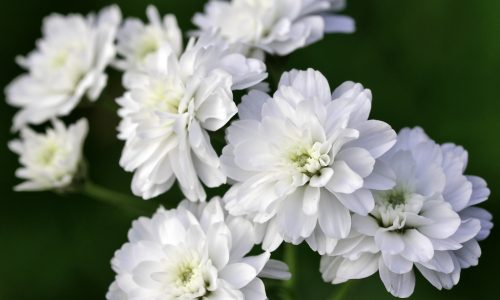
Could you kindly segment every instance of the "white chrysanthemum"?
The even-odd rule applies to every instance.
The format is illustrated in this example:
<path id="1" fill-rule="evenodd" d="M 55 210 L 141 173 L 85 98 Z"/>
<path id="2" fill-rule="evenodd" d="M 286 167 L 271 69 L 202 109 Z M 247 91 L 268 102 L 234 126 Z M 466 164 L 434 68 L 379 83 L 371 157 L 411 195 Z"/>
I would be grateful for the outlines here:
<path id="1" fill-rule="evenodd" d="M 40 124 L 54 117 L 69 115 L 85 94 L 92 102 L 98 98 L 107 81 L 107 76 L 104 72 L 109 63 L 114 59 L 115 53 L 114 41 L 118 25 L 121 19 L 121 14 L 117 6 L 112 6 L 102 10 L 97 16 L 90 14 L 87 18 L 75 14 L 66 16 L 54 14 L 46 18 L 43 23 L 43 38 L 37 42 L 37 49 L 32 52 L 25 58 L 18 58 L 18 63 L 29 71 L 14 80 L 6 89 L 7 102 L 11 105 L 21 109 L 15 116 L 13 122 L 13 129 L 17 130 L 27 124 Z"/>
<path id="2" fill-rule="evenodd" d="M 236 0 L 228 1 L 213 0 L 206 5 L 204 14 L 196 14 L 192 21 L 199 27 L 201 32 L 217 28 L 226 40 L 232 43 L 236 42 L 244 44 L 251 48 L 257 48 L 272 54 L 286 55 L 297 49 L 313 43 L 321 39 L 325 33 L 341 32 L 350 33 L 354 31 L 354 22 L 351 18 L 334 14 L 333 12 L 343 9 L 345 5 L 345 0 Z"/>
<path id="3" fill-rule="evenodd" d="M 183 54 L 179 58 L 163 47 L 156 57 L 150 61 L 148 73 L 129 72 L 124 75 L 124 84 L 128 91 L 117 101 L 122 107 L 118 112 L 123 119 L 119 127 L 119 139 L 127 140 L 119 164 L 126 170 L 135 172 L 132 183 L 133 193 L 146 199 L 154 197 L 168 190 L 176 179 L 185 195 L 190 200 L 205 200 L 206 195 L 200 180 L 208 187 L 215 187 L 225 183 L 226 177 L 220 170 L 219 158 L 211 144 L 207 131 L 217 131 L 238 111 L 233 101 L 232 90 L 246 88 L 258 83 L 266 77 L 265 66 L 261 61 L 230 52 L 225 44 L 219 42 L 215 35 L 200 37 L 198 41 L 192 40 Z"/>
<path id="4" fill-rule="evenodd" d="M 378 270 L 381 278 L 388 291 L 399 297 L 407 297 L 412 294 L 415 283 L 414 266 L 436 287 L 449 289 L 458 282 L 461 269 L 477 264 L 481 252 L 477 241 L 487 237 L 492 226 L 490 214 L 483 209 L 472 206 L 487 199 L 489 192 L 485 182 L 479 177 L 462 175 L 467 163 L 467 154 L 463 148 L 450 144 L 438 145 L 427 137 L 421 128 L 411 130 L 405 129 L 400 132 L 397 144 L 379 160 L 396 174 L 396 184 L 393 190 L 375 193 L 376 204 L 374 210 L 367 216 L 353 215 L 352 232 L 348 238 L 339 242 L 331 256 L 323 256 L 320 269 L 325 280 L 334 283 L 370 276 Z"/>
<path id="5" fill-rule="evenodd" d="M 224 172 L 236 183 L 224 197 L 230 214 L 249 216 L 264 233 L 263 249 L 275 249 L 283 240 L 297 244 L 305 238 L 313 250 L 323 253 L 331 251 L 337 239 L 346 237 L 350 231 L 351 223 L 350 211 L 366 214 L 374 208 L 374 199 L 369 189 L 383 190 L 391 188 L 394 184 L 390 173 L 375 163 L 375 159 L 385 153 L 395 142 L 396 134 L 387 123 L 368 119 L 371 106 L 371 92 L 361 85 L 350 82 L 344 83 L 331 94 L 327 80 L 318 72 L 311 69 L 305 71 L 293 71 L 283 74 L 277 91 L 272 98 L 263 92 L 253 90 L 245 97 L 239 108 L 240 120 L 233 122 L 227 131 L 228 144 L 223 150 L 221 160 Z"/>
<path id="6" fill-rule="evenodd" d="M 287 266 L 281 262 L 269 259 L 271 253 L 265 252 L 256 256 L 246 256 L 255 244 L 255 234 L 251 223 L 241 218 L 225 217 L 218 199 L 213 199 L 208 204 L 202 203 L 195 204 L 187 201 L 182 202 L 177 209 L 167 210 L 161 208 L 150 218 L 142 217 L 135 221 L 128 234 L 129 242 L 116 252 L 111 264 L 117 275 L 106 296 L 108 300 L 145 299 L 183 299 L 252 300 L 267 299 L 263 282 L 259 277 L 286 279 L 290 277 Z"/>
<path id="7" fill-rule="evenodd" d="M 141 69 L 146 63 L 147 58 L 155 54 L 162 47 L 170 47 L 174 53 L 179 54 L 182 50 L 182 34 L 178 26 L 177 21 L 174 15 L 166 15 L 162 20 L 155 6 L 149 5 L 146 12 L 150 24 L 144 24 L 141 20 L 134 18 L 127 18 L 117 34 L 117 52 L 124 58 L 116 63 L 117 67 L 123 70 L 136 69 Z"/>
<path id="8" fill-rule="evenodd" d="M 86 119 L 81 119 L 76 123 L 67 128 L 60 120 L 54 119 L 52 122 L 53 128 L 47 130 L 45 134 L 39 134 L 26 127 L 21 130 L 21 139 L 11 141 L 8 145 L 11 150 L 20 156 L 19 160 L 22 165 L 16 172 L 16 176 L 26 181 L 14 187 L 16 191 L 33 191 L 54 189 L 61 190 L 69 186 L 78 174 L 80 165 L 82 161 L 82 154 L 83 144 L 88 131 L 88 124 Z"/>

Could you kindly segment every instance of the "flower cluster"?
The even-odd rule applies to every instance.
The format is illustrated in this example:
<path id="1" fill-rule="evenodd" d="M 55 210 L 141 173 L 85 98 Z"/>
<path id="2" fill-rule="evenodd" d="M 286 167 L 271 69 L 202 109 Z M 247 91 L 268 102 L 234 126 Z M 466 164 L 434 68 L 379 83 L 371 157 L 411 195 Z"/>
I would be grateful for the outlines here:
<path id="1" fill-rule="evenodd" d="M 141 69 L 146 63 L 149 57 L 155 54 L 163 47 L 168 47 L 174 53 L 178 55 L 181 51 L 182 47 L 182 34 L 178 26 L 175 16 L 171 15 L 166 15 L 162 20 L 157 9 L 153 6 L 147 6 L 147 16 L 150 22 L 146 25 L 138 19 L 134 18 L 127 18 L 117 34 L 117 53 L 123 58 L 115 62 L 116 67 L 122 70 L 132 70 Z"/>
<path id="2" fill-rule="evenodd" d="M 127 91 L 117 102 L 122 106 L 118 113 L 122 118 L 119 128 L 119 138 L 126 141 L 120 164 L 126 171 L 135 171 L 131 191 L 147 200 L 170 189 L 176 178 L 187 199 L 194 200 L 206 200 L 206 195 L 200 180 L 209 187 L 216 187 L 226 182 L 226 176 L 221 172 L 219 159 L 211 144 L 207 131 L 215 131 L 223 127 L 237 111 L 232 94 L 232 90 L 245 88 L 255 85 L 266 77 L 265 66 L 261 61 L 247 58 L 240 54 L 230 52 L 225 43 L 217 43 L 217 37 L 211 34 L 197 39 L 191 39 L 186 49 L 179 57 L 167 47 L 160 49 L 157 54 L 153 55 L 143 71 L 132 70 L 125 73 L 123 82 Z"/>
<path id="3" fill-rule="evenodd" d="M 438 289 L 444 288 L 449 289 L 458 282 L 461 269 L 476 265 L 480 254 L 480 249 L 477 241 L 487 237 L 492 226 L 490 214 L 483 209 L 473 206 L 488 199 L 489 192 L 483 179 L 473 176 L 465 176 L 463 173 L 467 164 L 467 152 L 461 147 L 451 144 L 439 145 L 426 136 L 422 129 L 402 129 L 398 136 L 398 141 L 392 149 L 380 158 L 380 162 L 393 174 L 395 185 L 390 190 L 374 192 L 375 206 L 368 214 L 353 214 L 353 229 L 348 237 L 339 242 L 330 256 L 323 256 L 321 263 L 321 271 L 325 280 L 336 284 L 350 279 L 366 277 L 378 271 L 385 286 L 394 296 L 407 297 L 412 294 L 415 283 L 414 267 Z"/>
<path id="4" fill-rule="evenodd" d="M 19 57 L 17 61 L 19 65 L 28 70 L 28 73 L 22 75 L 15 79 L 6 89 L 7 102 L 11 105 L 20 108 L 13 121 L 13 130 L 18 130 L 28 124 L 40 124 L 52 118 L 67 115 L 77 106 L 83 96 L 87 96 L 90 101 L 96 101 L 107 83 L 107 76 L 104 72 L 106 68 L 114 58 L 116 52 L 114 42 L 117 29 L 121 19 L 120 11 L 115 5 L 102 10 L 98 15 L 91 14 L 86 18 L 79 15 L 70 15 L 66 16 L 55 14 L 48 17 L 44 20 L 42 31 L 44 35 L 37 43 L 37 48 L 26 57 Z"/>
<path id="5" fill-rule="evenodd" d="M 21 130 L 21 139 L 11 141 L 8 145 L 11 150 L 20 156 L 20 163 L 24 166 L 16 171 L 16 175 L 20 178 L 26 181 L 16 186 L 14 190 L 21 191 L 29 191 L 48 190 L 52 189 L 63 190 L 70 186 L 79 173 L 84 172 L 81 159 L 83 148 L 83 143 L 88 131 L 88 123 L 86 119 L 82 119 L 67 128 L 59 119 L 52 120 L 53 128 L 48 129 L 45 134 L 39 134 L 26 127 Z"/>
<path id="6" fill-rule="evenodd" d="M 273 98 L 263 92 L 252 91 L 244 98 L 239 108 L 240 120 L 233 122 L 227 131 L 228 145 L 224 148 L 222 157 L 223 169 L 235 183 L 226 195 L 227 208 L 231 214 L 248 216 L 259 226 L 265 227 L 264 248 L 274 250 L 283 240 L 296 244 L 306 239 L 311 248 L 322 254 L 331 252 L 337 240 L 347 237 L 351 229 L 351 211 L 364 215 L 374 209 L 375 203 L 371 190 L 385 190 L 392 187 L 393 181 L 387 178 L 385 169 L 376 163 L 376 159 L 385 153 L 396 141 L 396 134 L 387 123 L 368 119 L 371 106 L 371 92 L 359 84 L 347 82 L 338 87 L 332 94 L 328 83 L 321 73 L 310 69 L 306 71 L 293 71 L 283 74 Z"/>
<path id="7" fill-rule="evenodd" d="M 124 144 L 119 164 L 126 172 L 133 172 L 131 188 L 133 194 L 147 200 L 168 192 L 176 182 L 186 199 L 173 209 L 159 208 L 151 218 L 141 217 L 132 224 L 127 241 L 115 254 L 111 264 L 117 275 L 106 296 L 108 300 L 131 299 L 268 299 L 262 278 L 287 280 L 290 276 L 286 263 L 270 258 L 272 252 L 285 243 L 296 245 L 304 242 L 321 257 L 320 271 L 325 281 L 335 284 L 370 276 L 378 272 L 387 290 L 396 297 L 409 297 L 414 290 L 416 269 L 437 289 L 449 289 L 458 283 L 461 270 L 477 264 L 481 252 L 478 242 L 487 238 L 493 225 L 491 214 L 476 205 L 488 199 L 490 191 L 480 177 L 464 175 L 468 160 L 467 152 L 461 147 L 450 143 L 438 145 L 419 128 L 401 130 L 398 135 L 386 122 L 370 119 L 372 93 L 361 84 L 347 81 L 332 91 L 326 78 L 317 70 L 293 70 L 283 73 L 272 94 L 268 94 L 266 55 L 285 55 L 320 40 L 326 33 L 355 31 L 352 18 L 335 14 L 345 7 L 345 0 L 212 0 L 192 20 L 197 27 L 184 47 L 182 34 L 174 15 L 161 16 L 155 7 L 147 6 L 148 23 L 130 17 L 121 24 L 121 14 L 116 5 L 106 8 L 96 15 L 52 15 L 43 22 L 43 36 L 34 52 L 17 61 L 29 72 L 15 79 L 6 89 L 7 103 L 20 108 L 13 121 L 13 132 L 20 131 L 21 138 L 9 143 L 10 149 L 19 155 L 22 166 L 15 174 L 24 181 L 15 190 L 82 191 L 71 187 L 86 179 L 82 150 L 88 127 L 85 118 L 67 128 L 57 117 L 68 116 L 85 95 L 91 102 L 97 100 L 107 82 L 105 70 L 109 65 L 123 72 L 123 95 L 117 99 L 119 116 L 118 137 Z M 225 185 L 229 185 L 226 193 L 207 202 L 207 189 Z M 53 126 L 44 135 L 36 133 L 27 125 L 40 125 L 50 120 Z M 264 252 L 258 255 L 248 255 L 259 243 Z M 240 102 L 234 91 L 247 90 Z M 223 140 L 224 130 L 226 143 L 215 145 L 214 140 Z"/>
<path id="8" fill-rule="evenodd" d="M 181 202 L 177 209 L 167 210 L 160 208 L 151 219 L 142 217 L 134 222 L 128 234 L 129 242 L 116 252 L 112 262 L 113 268 L 117 274 L 115 282 L 111 286 L 107 295 L 108 299 L 238 299 L 262 300 L 267 299 L 263 283 L 259 277 L 282 279 L 290 278 L 286 266 L 282 262 L 271 260 L 269 251 L 255 256 L 247 256 L 255 242 L 256 234 L 252 224 L 244 218 L 226 216 L 220 204 L 220 200 L 216 198 L 209 202 L 194 204 L 187 201 Z"/>
<path id="9" fill-rule="evenodd" d="M 213 0 L 206 5 L 204 13 L 199 13 L 194 16 L 193 21 L 199 28 L 198 35 L 206 31 L 211 31 L 215 28 L 219 30 L 222 37 L 231 43 L 242 43 L 249 54 L 256 51 L 255 55 L 262 51 L 270 54 L 285 55 L 320 40 L 326 32 L 352 33 L 354 29 L 354 22 L 350 17 L 333 14 L 345 7 L 345 0 L 233 0 L 229 2 L 220 0 Z"/>

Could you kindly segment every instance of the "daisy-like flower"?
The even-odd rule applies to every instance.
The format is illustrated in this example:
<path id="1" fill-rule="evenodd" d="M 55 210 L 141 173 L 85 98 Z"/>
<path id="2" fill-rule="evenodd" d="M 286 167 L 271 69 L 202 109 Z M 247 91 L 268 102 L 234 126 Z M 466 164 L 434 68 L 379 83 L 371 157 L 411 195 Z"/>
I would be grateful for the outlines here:
<path id="1" fill-rule="evenodd" d="M 279 279 L 289 279 L 288 267 L 284 263 L 270 259 L 270 252 L 265 252 L 256 256 L 246 256 L 254 245 L 255 235 L 252 224 L 243 218 L 226 217 L 218 199 L 214 198 L 208 203 L 194 203 L 187 201 L 182 202 L 177 209 L 167 210 L 161 208 L 150 218 L 142 217 L 133 222 L 132 229 L 128 232 L 129 242 L 116 252 L 111 264 L 117 275 L 106 296 L 108 300 L 122 299 L 181 299 L 262 300 L 267 299 L 263 282 L 259 277 Z"/>
<path id="2" fill-rule="evenodd" d="M 396 184 L 392 190 L 375 192 L 376 205 L 368 216 L 353 215 L 352 232 L 348 238 L 339 242 L 331 256 L 323 256 L 320 269 L 326 282 L 339 283 L 352 279 L 364 278 L 378 271 L 387 290 L 396 297 L 408 297 L 413 293 L 415 283 L 414 266 L 438 289 L 449 289 L 458 283 L 461 269 L 477 264 L 481 252 L 477 241 L 487 237 L 492 226 L 490 214 L 485 210 L 473 206 L 487 199 L 489 191 L 484 180 L 478 177 L 463 175 L 467 162 L 467 154 L 462 147 L 451 144 L 439 145 L 427 137 L 421 128 L 403 129 L 398 136 L 398 142 L 390 151 L 380 158 L 380 163 L 391 169 L 396 177 Z"/>
<path id="3" fill-rule="evenodd" d="M 26 127 L 20 131 L 21 139 L 11 141 L 8 145 L 11 150 L 20 156 L 19 160 L 22 165 L 16 172 L 16 176 L 26 181 L 14 187 L 16 191 L 34 191 L 55 189 L 56 190 L 63 190 L 69 187 L 79 174 L 82 161 L 82 152 L 83 146 L 88 130 L 88 124 L 86 119 L 81 119 L 76 123 L 67 128 L 60 120 L 54 119 L 52 122 L 53 128 L 48 129 L 45 134 L 39 134 Z"/>
<path id="4" fill-rule="evenodd" d="M 146 11 L 149 23 L 145 25 L 141 20 L 134 18 L 127 18 L 117 34 L 117 52 L 124 58 L 116 62 L 116 66 L 123 70 L 127 70 L 136 68 L 140 69 L 145 65 L 145 61 L 151 56 L 155 54 L 162 47 L 170 47 L 174 53 L 178 55 L 182 50 L 182 34 L 178 26 L 177 21 L 174 15 L 166 15 L 162 20 L 155 6 L 149 5 Z"/>
<path id="5" fill-rule="evenodd" d="M 246 96 L 239 108 L 240 120 L 233 122 L 227 131 L 228 145 L 224 148 L 221 159 L 223 170 L 235 183 L 224 197 L 230 214 L 250 217 L 263 232 L 263 249 L 274 250 L 283 240 L 296 244 L 306 239 L 313 250 L 323 253 L 332 251 L 337 239 L 346 237 L 350 231 L 351 223 L 350 211 L 365 215 L 373 209 L 375 203 L 370 189 L 382 190 L 391 188 L 394 184 L 390 174 L 374 161 L 395 143 L 396 134 L 387 123 L 368 119 L 371 106 L 371 92 L 361 85 L 350 82 L 344 83 L 331 94 L 327 80 L 318 72 L 311 69 L 305 71 L 293 71 L 283 74 L 277 91 L 272 98 L 263 92 L 253 91 Z"/>
<path id="6" fill-rule="evenodd" d="M 350 33 L 354 31 L 354 21 L 349 17 L 333 14 L 345 7 L 345 0 L 235 0 L 229 1 L 213 0 L 206 5 L 204 14 L 199 13 L 194 16 L 193 22 L 200 28 L 200 32 L 217 28 L 226 40 L 232 43 L 236 42 L 244 44 L 252 50 L 259 49 L 271 54 L 286 55 L 299 48 L 304 47 L 321 39 L 325 33 Z"/>
<path id="7" fill-rule="evenodd" d="M 211 144 L 207 131 L 216 131 L 226 124 L 238 110 L 233 101 L 232 90 L 245 88 L 255 85 L 266 77 L 265 66 L 260 60 L 248 59 L 239 54 L 232 53 L 226 44 L 219 42 L 215 35 L 207 35 L 196 41 L 192 39 L 184 52 L 179 58 L 167 48 L 162 48 L 154 58 L 149 61 L 147 72 L 127 72 L 124 77 L 124 84 L 128 91 L 117 102 L 122 106 L 118 113 L 123 119 L 119 127 L 119 139 L 127 140 L 119 163 L 125 170 L 135 172 L 132 183 L 132 190 L 134 194 L 146 199 L 154 197 L 168 190 L 177 179 L 182 190 L 189 201 L 205 200 L 206 195 L 200 180 L 208 187 L 215 187 L 225 183 L 226 177 L 220 170 L 219 158 Z"/>
<path id="8" fill-rule="evenodd" d="M 28 70 L 28 73 L 22 75 L 15 79 L 6 89 L 7 102 L 11 105 L 21 109 L 15 116 L 13 122 L 13 129 L 17 130 L 27 124 L 40 124 L 54 117 L 69 115 L 85 94 L 92 102 L 98 98 L 107 81 L 107 76 L 104 72 L 109 63 L 114 59 L 115 55 L 114 41 L 117 29 L 121 19 L 121 14 L 117 6 L 112 6 L 102 10 L 98 15 L 91 14 L 86 17 L 74 14 L 66 16 L 55 14 L 48 16 L 43 23 L 43 38 L 37 41 L 37 48 L 26 57 L 17 59 L 19 65 Z"/>

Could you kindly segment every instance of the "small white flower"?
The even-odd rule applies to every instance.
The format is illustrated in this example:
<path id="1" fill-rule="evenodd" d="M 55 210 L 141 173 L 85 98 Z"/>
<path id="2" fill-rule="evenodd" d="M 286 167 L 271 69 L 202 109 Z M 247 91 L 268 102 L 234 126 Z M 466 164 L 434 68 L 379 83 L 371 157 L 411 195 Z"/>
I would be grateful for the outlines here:
<path id="1" fill-rule="evenodd" d="M 177 21 L 174 15 L 166 15 L 162 20 L 155 6 L 149 5 L 146 12 L 150 24 L 144 24 L 140 19 L 132 18 L 127 18 L 117 34 L 117 53 L 122 56 L 123 60 L 117 61 L 116 66 L 123 70 L 127 70 L 136 68 L 140 69 L 145 65 L 148 58 L 156 53 L 162 47 L 170 47 L 175 54 L 179 55 L 182 50 L 182 34 L 178 26 Z"/>
<path id="2" fill-rule="evenodd" d="M 149 61 L 147 72 L 127 72 L 124 77 L 124 85 L 128 90 L 123 97 L 116 101 L 122 106 L 118 113 L 123 119 L 119 127 L 119 139 L 127 140 L 119 163 L 125 170 L 135 172 L 132 183 L 132 190 L 134 194 L 146 199 L 154 197 L 168 190 L 177 178 L 180 186 L 186 197 L 192 201 L 205 200 L 206 195 L 200 180 L 208 187 L 215 187 L 225 183 L 226 177 L 220 170 L 219 158 L 211 144 L 207 131 L 215 131 L 223 127 L 237 111 L 233 99 L 232 90 L 245 88 L 255 85 L 266 77 L 265 66 L 261 61 L 230 52 L 226 44 L 220 42 L 215 35 L 206 35 L 196 41 L 192 39 L 184 52 L 179 58 L 167 48 L 162 48 L 155 57 Z"/>
<path id="3" fill-rule="evenodd" d="M 67 128 L 60 120 L 54 119 L 52 122 L 53 128 L 47 130 L 45 134 L 39 134 L 26 127 L 21 130 L 21 139 L 11 141 L 8 145 L 11 150 L 20 156 L 19 160 L 22 165 L 16 172 L 16 176 L 26 181 L 14 187 L 16 191 L 34 191 L 54 189 L 58 190 L 62 190 L 70 185 L 78 174 L 80 165 L 82 161 L 82 154 L 83 144 L 88 131 L 88 124 L 86 119 L 81 119 L 76 123 Z"/>
<path id="4" fill-rule="evenodd" d="M 108 300 L 122 299 L 165 299 L 170 300 L 181 299 L 254 300 L 267 299 L 263 282 L 259 277 L 286 279 L 290 277 L 287 266 L 281 262 L 269 259 L 271 253 L 265 252 L 256 256 L 246 256 L 255 244 L 255 235 L 251 223 L 241 218 L 225 217 L 218 199 L 213 199 L 208 204 L 202 203 L 195 204 L 187 201 L 182 202 L 177 209 L 167 210 L 161 208 L 150 218 L 142 217 L 133 222 L 132 228 L 128 233 L 129 241 L 116 252 L 111 264 L 117 275 L 106 296 Z"/>
<path id="5" fill-rule="evenodd" d="M 348 238 L 339 242 L 331 256 L 323 256 L 320 269 L 325 280 L 334 283 L 370 276 L 378 270 L 381 278 L 388 291 L 399 297 L 407 297 L 412 294 L 415 283 L 414 266 L 438 289 L 449 289 L 459 282 L 460 269 L 477 264 L 481 252 L 477 241 L 487 237 L 492 226 L 491 216 L 486 210 L 472 206 L 487 199 L 489 191 L 484 180 L 478 177 L 462 175 L 467 163 L 467 154 L 463 148 L 450 144 L 438 145 L 427 137 L 420 127 L 412 130 L 403 129 L 398 136 L 398 142 L 390 151 L 380 158 L 380 163 L 391 169 L 396 174 L 396 185 L 391 191 L 375 192 L 376 206 L 368 216 L 353 215 L 352 232 Z"/>
<path id="6" fill-rule="evenodd" d="M 54 14 L 46 18 L 43 23 L 43 38 L 37 41 L 37 49 L 24 58 L 18 58 L 18 64 L 29 71 L 15 79 L 6 89 L 7 102 L 11 105 L 21 109 L 15 116 L 13 122 L 13 129 L 17 130 L 27 124 L 40 124 L 54 117 L 68 115 L 76 106 L 85 94 L 90 101 L 95 101 L 99 96 L 107 81 L 107 76 L 104 72 L 107 66 L 113 59 L 115 55 L 114 39 L 121 17 L 118 7 L 112 6 L 102 10 L 97 16 L 91 14 L 86 18 L 75 14 L 66 16 Z"/>
<path id="7" fill-rule="evenodd" d="M 366 214 L 372 210 L 375 204 L 370 189 L 382 190 L 391 188 L 394 184 L 390 173 L 375 163 L 375 159 L 385 153 L 395 142 L 396 134 L 387 123 L 368 119 L 371 106 L 371 92 L 359 84 L 345 82 L 331 94 L 327 80 L 318 72 L 311 69 L 305 71 L 293 71 L 283 74 L 277 91 L 272 98 L 261 91 L 252 91 L 245 97 L 239 108 L 240 120 L 233 122 L 227 131 L 228 144 L 223 150 L 221 160 L 224 172 L 236 183 L 226 194 L 227 208 L 231 214 L 247 216 L 252 219 L 263 232 L 263 248 L 273 250 L 284 240 L 296 244 L 306 239 L 312 249 L 322 254 L 331 251 L 337 239 L 346 237 L 350 231 L 351 223 L 350 211 Z"/>
<path id="8" fill-rule="evenodd" d="M 334 14 L 333 12 L 343 9 L 345 5 L 345 0 L 236 0 L 228 1 L 213 0 L 206 5 L 204 14 L 196 14 L 192 21 L 199 27 L 201 32 L 217 28 L 225 39 L 232 43 L 241 43 L 251 48 L 258 48 L 271 54 L 286 55 L 299 48 L 304 47 L 321 39 L 325 33 L 341 32 L 350 33 L 354 31 L 354 22 L 351 18 Z"/>

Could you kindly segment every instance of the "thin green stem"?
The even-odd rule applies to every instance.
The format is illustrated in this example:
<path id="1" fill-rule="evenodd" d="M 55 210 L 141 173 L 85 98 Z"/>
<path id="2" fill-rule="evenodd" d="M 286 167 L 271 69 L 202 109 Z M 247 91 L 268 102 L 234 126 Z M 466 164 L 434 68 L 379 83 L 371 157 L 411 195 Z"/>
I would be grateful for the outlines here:
<path id="1" fill-rule="evenodd" d="M 292 276 L 289 280 L 283 282 L 283 287 L 286 291 L 285 296 L 286 299 L 296 299 L 295 285 L 297 273 L 296 271 L 297 267 L 296 262 L 296 246 L 287 242 L 284 246 L 284 262 L 288 265 L 289 269 Z"/>
<path id="2" fill-rule="evenodd" d="M 345 298 L 345 297 L 348 293 L 350 289 L 354 284 L 355 282 L 354 280 L 350 280 L 340 286 L 340 288 L 332 294 L 332 296 L 327 299 L 332 300 L 341 300 Z"/>
<path id="3" fill-rule="evenodd" d="M 147 206 L 143 203 L 141 199 L 125 194 L 111 190 L 93 183 L 90 181 L 86 181 L 82 189 L 82 193 L 92 198 L 103 202 L 120 208 L 134 214 L 138 214 L 151 213 Z"/>

